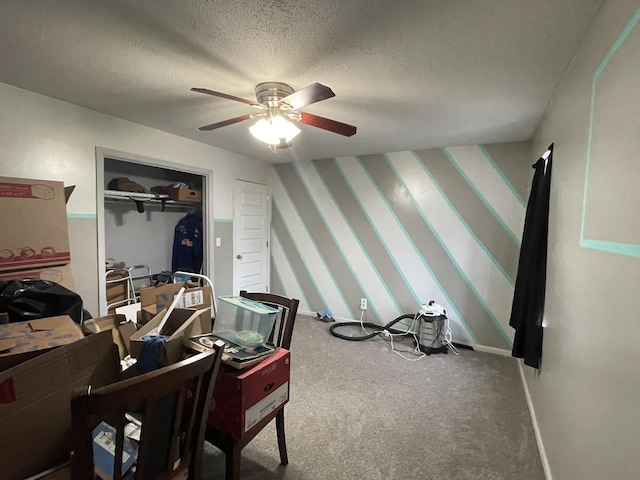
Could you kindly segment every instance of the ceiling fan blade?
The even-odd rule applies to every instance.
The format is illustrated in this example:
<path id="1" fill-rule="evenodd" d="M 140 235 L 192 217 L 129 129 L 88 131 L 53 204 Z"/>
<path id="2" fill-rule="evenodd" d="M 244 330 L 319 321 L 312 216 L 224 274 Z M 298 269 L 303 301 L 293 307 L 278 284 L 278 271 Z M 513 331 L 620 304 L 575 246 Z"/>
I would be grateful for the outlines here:
<path id="1" fill-rule="evenodd" d="M 208 131 L 223 127 L 229 125 L 241 122 L 252 118 L 252 115 L 248 114 L 230 119 L 201 127 L 199 127 L 199 130 L 204 131 Z"/>
<path id="2" fill-rule="evenodd" d="M 343 123 L 323 117 L 303 112 L 300 112 L 300 116 L 299 121 L 304 124 L 309 125 L 330 131 L 348 137 L 355 135 L 357 130 L 355 126 Z"/>
<path id="3" fill-rule="evenodd" d="M 295 92 L 281 99 L 278 103 L 278 105 L 286 104 L 290 106 L 292 110 L 297 110 L 303 107 L 335 96 L 335 93 L 330 88 L 319 83 L 314 83 Z"/>
<path id="4" fill-rule="evenodd" d="M 253 101 L 234 96 L 211 90 L 203 88 L 191 88 L 192 91 L 219 97 L 247 104 L 253 106 L 257 107 L 262 108 L 262 106 Z"/>

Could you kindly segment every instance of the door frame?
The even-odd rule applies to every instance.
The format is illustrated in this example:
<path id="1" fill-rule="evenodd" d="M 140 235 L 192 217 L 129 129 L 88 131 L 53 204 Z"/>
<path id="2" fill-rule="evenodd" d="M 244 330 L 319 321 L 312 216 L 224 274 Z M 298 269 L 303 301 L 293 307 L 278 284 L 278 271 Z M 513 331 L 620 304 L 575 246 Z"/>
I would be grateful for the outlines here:
<path id="1" fill-rule="evenodd" d="M 236 204 L 236 199 L 237 191 L 236 186 L 238 181 L 241 181 L 266 187 L 267 218 L 266 231 L 265 235 L 267 243 L 266 252 L 266 281 L 267 291 L 271 292 L 271 264 L 270 266 L 271 237 L 272 203 L 269 185 L 266 183 L 236 176 L 233 183 L 233 195 L 232 199 L 233 207 L 233 246 L 232 259 L 233 263 L 232 286 L 234 295 L 239 295 L 239 292 L 236 292 L 237 278 L 237 269 L 235 260 L 237 255 L 236 250 L 238 240 L 237 235 L 236 223 L 237 219 Z"/>
<path id="2" fill-rule="evenodd" d="M 202 204 L 203 226 L 204 238 L 203 273 L 213 280 L 215 247 L 213 187 L 214 185 L 213 170 L 140 155 L 96 146 L 95 152 L 96 158 L 96 198 L 98 250 L 98 301 L 100 316 L 107 315 L 106 306 L 106 286 L 104 279 L 106 257 L 105 248 L 104 176 L 104 168 L 105 158 L 160 168 L 164 168 L 197 175 L 204 177 L 203 181 Z"/>

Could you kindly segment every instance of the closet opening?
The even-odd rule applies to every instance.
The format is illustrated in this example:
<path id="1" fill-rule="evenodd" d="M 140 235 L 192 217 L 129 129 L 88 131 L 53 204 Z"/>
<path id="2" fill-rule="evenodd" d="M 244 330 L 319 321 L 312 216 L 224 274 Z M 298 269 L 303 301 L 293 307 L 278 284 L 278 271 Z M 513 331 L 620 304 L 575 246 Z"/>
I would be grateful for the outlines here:
<path id="1" fill-rule="evenodd" d="M 213 279 L 213 255 L 212 171 L 135 155 L 98 149 L 97 156 L 98 236 L 99 308 L 101 316 L 113 313 L 116 307 L 134 304 L 140 289 L 161 282 L 172 281 L 172 273 L 177 270 L 204 274 Z"/>

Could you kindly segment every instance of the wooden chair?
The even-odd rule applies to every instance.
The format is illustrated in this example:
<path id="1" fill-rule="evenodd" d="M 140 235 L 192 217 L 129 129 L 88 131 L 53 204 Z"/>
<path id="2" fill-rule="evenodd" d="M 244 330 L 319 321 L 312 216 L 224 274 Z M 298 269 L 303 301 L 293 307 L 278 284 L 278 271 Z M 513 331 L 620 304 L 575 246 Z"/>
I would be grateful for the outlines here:
<path id="1" fill-rule="evenodd" d="M 268 424 L 275 418 L 278 444 L 281 464 L 284 465 L 288 464 L 288 459 L 285 434 L 284 413 L 284 405 L 269 414 L 238 441 L 227 436 L 219 430 L 207 425 L 205 439 L 224 452 L 226 465 L 226 480 L 239 480 L 240 472 L 241 450 Z M 299 303 L 298 299 L 291 299 L 280 295 L 269 293 L 256 293 L 244 291 L 240 291 L 240 296 L 277 308 L 281 311 L 279 315 L 269 338 L 269 343 L 290 350 L 291 339 Z"/>
<path id="2" fill-rule="evenodd" d="M 89 386 L 75 391 L 71 401 L 72 429 L 71 445 L 72 453 L 70 462 L 71 478 L 75 480 L 85 480 L 94 478 L 92 431 L 102 420 L 116 429 L 115 445 L 114 480 L 123 478 L 139 480 L 156 479 L 200 479 L 206 421 L 216 376 L 218 371 L 225 343 L 218 340 L 211 351 L 199 354 L 166 367 L 93 390 Z M 135 412 L 142 416 L 142 426 L 135 471 L 123 476 L 121 471 L 123 454 L 125 413 Z"/>

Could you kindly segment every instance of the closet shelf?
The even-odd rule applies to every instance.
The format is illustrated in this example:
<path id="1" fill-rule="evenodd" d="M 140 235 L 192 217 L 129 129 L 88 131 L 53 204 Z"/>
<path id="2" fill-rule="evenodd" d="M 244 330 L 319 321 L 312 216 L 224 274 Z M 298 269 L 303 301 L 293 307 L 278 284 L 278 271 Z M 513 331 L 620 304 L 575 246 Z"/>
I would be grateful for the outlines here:
<path id="1" fill-rule="evenodd" d="M 122 202 L 127 202 L 134 201 L 139 212 L 144 212 L 143 203 L 154 204 L 162 205 L 162 210 L 164 211 L 165 206 L 170 207 L 193 208 L 198 204 L 194 202 L 180 201 L 171 200 L 167 194 L 143 193 L 128 192 L 112 190 L 105 190 L 104 193 L 105 202 L 113 202 L 117 203 Z"/>

